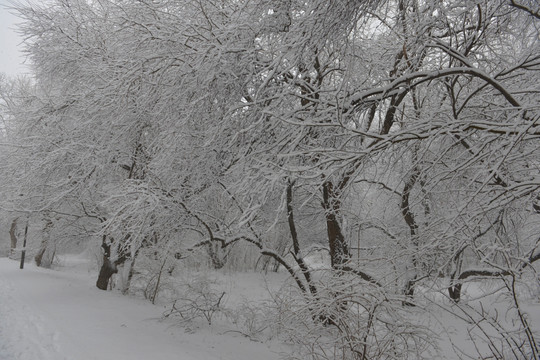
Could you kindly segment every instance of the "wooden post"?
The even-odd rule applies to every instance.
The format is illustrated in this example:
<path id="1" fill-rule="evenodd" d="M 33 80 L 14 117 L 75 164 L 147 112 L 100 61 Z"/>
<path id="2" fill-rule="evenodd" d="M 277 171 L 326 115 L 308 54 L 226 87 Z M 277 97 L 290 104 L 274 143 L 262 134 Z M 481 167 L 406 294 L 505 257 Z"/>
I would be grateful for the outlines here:
<path id="1" fill-rule="evenodd" d="M 24 235 L 23 248 L 21 253 L 20 268 L 21 269 L 25 268 L 24 267 L 25 256 L 26 250 L 27 239 L 28 225 L 29 221 L 27 218 Z"/>

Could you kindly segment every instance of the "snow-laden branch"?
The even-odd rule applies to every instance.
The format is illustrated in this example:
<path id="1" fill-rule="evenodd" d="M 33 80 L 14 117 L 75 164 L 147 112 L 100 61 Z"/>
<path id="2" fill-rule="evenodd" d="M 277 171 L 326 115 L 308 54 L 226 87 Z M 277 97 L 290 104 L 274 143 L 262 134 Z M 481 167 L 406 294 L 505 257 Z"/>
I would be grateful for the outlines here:
<path id="1" fill-rule="evenodd" d="M 447 77 L 457 75 L 470 75 L 483 80 L 489 84 L 494 88 L 515 108 L 523 108 L 520 104 L 505 87 L 493 78 L 483 71 L 479 69 L 471 67 L 454 67 L 452 68 L 429 71 L 430 70 L 419 71 L 404 75 L 394 80 L 386 86 L 368 90 L 352 96 L 347 100 L 348 104 L 343 105 L 344 111 L 349 111 L 359 106 L 364 106 L 365 103 L 377 102 L 393 96 L 402 94 L 419 85 L 439 78 Z"/>

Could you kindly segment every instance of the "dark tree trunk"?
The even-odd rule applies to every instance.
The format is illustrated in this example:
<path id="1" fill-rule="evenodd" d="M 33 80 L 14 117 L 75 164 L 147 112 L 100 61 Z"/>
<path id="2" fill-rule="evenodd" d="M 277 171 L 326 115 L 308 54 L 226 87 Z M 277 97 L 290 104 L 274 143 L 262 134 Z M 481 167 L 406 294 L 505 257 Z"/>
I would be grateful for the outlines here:
<path id="1" fill-rule="evenodd" d="M 98 278 L 96 285 L 99 289 L 107 290 L 108 285 L 112 275 L 118 273 L 118 266 L 122 265 L 129 259 L 129 255 L 124 252 L 124 253 L 117 254 L 114 261 L 111 260 L 111 244 L 107 243 L 105 235 L 103 238 L 102 247 L 104 251 L 103 256 L 103 263 L 99 273 Z M 132 275 L 132 269 L 130 269 L 130 280 Z M 126 287 L 122 291 L 127 291 Z"/>
<path id="2" fill-rule="evenodd" d="M 227 259 L 227 254 L 220 256 L 221 248 L 218 244 L 213 243 L 209 243 L 207 246 L 207 252 L 212 263 L 212 265 L 214 269 L 218 270 L 224 267 L 226 263 Z"/>
<path id="3" fill-rule="evenodd" d="M 450 275 L 450 286 L 448 287 L 448 291 L 450 299 L 456 303 L 460 302 L 461 294 L 461 289 L 462 285 L 459 279 L 459 275 L 461 271 L 462 267 L 463 258 L 463 254 L 466 248 L 467 247 L 462 247 L 454 256 L 452 260 L 455 267 Z"/>
<path id="4" fill-rule="evenodd" d="M 106 242 L 106 236 L 103 236 L 102 247 L 104 252 L 103 257 L 103 263 L 99 273 L 98 278 L 96 285 L 99 289 L 103 290 L 107 290 L 108 285 L 112 275 L 118 272 L 117 265 L 110 260 L 111 250 L 111 245 Z"/>
<path id="5" fill-rule="evenodd" d="M 101 268 L 99 273 L 98 278 L 96 285 L 99 289 L 103 290 L 107 290 L 108 285 L 111 277 L 112 277 L 112 275 L 118 272 L 116 265 L 112 262 L 110 260 L 107 256 L 104 255 L 103 264 Z"/>
<path id="6" fill-rule="evenodd" d="M 407 281 L 404 292 L 405 297 L 411 300 L 414 296 L 414 286 L 418 277 L 419 266 L 419 262 L 415 253 L 418 251 L 418 226 L 413 213 L 410 208 L 409 198 L 411 192 L 419 177 L 420 173 L 419 168 L 415 166 L 410 176 L 405 183 L 404 189 L 401 198 L 401 209 L 402 215 L 410 231 L 411 242 L 414 247 L 412 258 L 412 264 L 414 271 L 413 278 Z M 403 303 L 406 305 L 414 305 L 408 300 Z"/>
<path id="7" fill-rule="evenodd" d="M 449 295 L 451 300 L 457 303 L 460 301 L 461 295 L 461 289 L 462 285 L 461 283 L 457 283 L 457 284 L 452 285 L 449 287 L 448 288 Z"/>
<path id="8" fill-rule="evenodd" d="M 349 249 L 342 232 L 338 217 L 340 209 L 340 201 L 334 191 L 333 185 L 329 180 L 323 184 L 323 205 L 325 212 L 330 254 L 332 268 L 339 269 L 343 267 L 350 257 Z"/>
<path id="9" fill-rule="evenodd" d="M 24 267 L 26 250 L 27 240 L 28 229 L 29 223 L 29 221 L 28 218 L 26 224 L 25 229 L 23 243 L 23 249 L 21 253 L 20 265 L 20 269 L 23 269 Z"/>

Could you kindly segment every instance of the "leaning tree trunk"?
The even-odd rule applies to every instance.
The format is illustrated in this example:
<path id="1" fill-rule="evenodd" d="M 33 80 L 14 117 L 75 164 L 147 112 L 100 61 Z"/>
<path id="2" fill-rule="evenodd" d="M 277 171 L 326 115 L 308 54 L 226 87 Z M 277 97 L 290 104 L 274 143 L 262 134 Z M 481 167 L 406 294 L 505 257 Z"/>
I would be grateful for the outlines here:
<path id="1" fill-rule="evenodd" d="M 112 263 L 108 257 L 104 256 L 103 263 L 103 264 L 100 270 L 96 284 L 97 287 L 102 290 L 107 290 L 109 282 L 113 274 L 117 273 L 118 271 L 116 266 L 113 262 Z"/>
<path id="2" fill-rule="evenodd" d="M 96 285 L 99 289 L 103 290 L 107 290 L 108 285 L 112 275 L 118 272 L 116 264 L 110 260 L 110 249 L 111 245 L 106 243 L 105 235 L 103 238 L 102 247 L 104 251 L 103 258 L 103 263 L 99 273 L 98 278 Z"/>
<path id="3" fill-rule="evenodd" d="M 411 174 L 407 180 L 401 197 L 401 209 L 402 215 L 410 231 L 411 242 L 414 247 L 411 261 L 414 272 L 412 278 L 409 278 L 405 286 L 404 294 L 407 298 L 412 299 L 414 295 L 414 286 L 418 278 L 419 262 L 416 253 L 418 250 L 418 226 L 413 213 L 410 207 L 409 199 L 411 192 L 419 177 L 420 173 L 419 168 L 415 166 Z M 405 305 L 411 305 L 413 304 L 407 301 L 406 300 Z"/>

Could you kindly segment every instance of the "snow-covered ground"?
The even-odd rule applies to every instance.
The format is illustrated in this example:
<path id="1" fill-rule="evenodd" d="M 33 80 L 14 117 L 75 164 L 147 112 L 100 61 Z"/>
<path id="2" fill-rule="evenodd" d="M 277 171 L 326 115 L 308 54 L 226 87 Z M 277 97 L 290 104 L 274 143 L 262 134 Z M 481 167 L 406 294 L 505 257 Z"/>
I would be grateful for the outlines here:
<path id="1" fill-rule="evenodd" d="M 147 301 L 121 295 L 115 292 L 104 292 L 95 287 L 96 273 L 88 268 L 87 261 L 81 258 L 71 257 L 65 259 L 61 271 L 43 269 L 29 263 L 20 271 L 18 262 L 5 258 L 0 258 L 0 360 L 77 360 L 106 359 L 123 360 L 151 359 L 162 360 L 172 359 L 179 360 L 240 360 L 244 359 L 273 360 L 280 358 L 278 349 L 271 349 L 268 345 L 253 341 L 235 332 L 221 332 L 211 327 L 199 329 L 195 332 L 186 332 L 185 327 L 177 326 L 173 320 L 163 321 L 162 316 L 166 308 L 153 305 Z"/>
<path id="2" fill-rule="evenodd" d="M 278 338 L 271 340 L 262 336 L 264 342 L 248 333 L 256 333 L 261 325 L 266 326 L 265 317 L 270 310 L 263 304 L 268 295 L 267 288 L 275 292 L 287 279 L 286 274 L 228 273 L 189 274 L 184 270 L 178 272 L 189 280 L 182 280 L 184 285 L 190 281 L 200 285 L 208 284 L 227 293 L 222 300 L 228 313 L 226 320 L 217 315 L 210 327 L 202 316 L 194 322 L 181 322 L 180 316 L 162 317 L 171 310 L 171 303 L 166 301 L 161 305 L 154 305 L 138 296 L 125 296 L 116 291 L 102 291 L 95 288 L 96 270 L 83 256 L 65 256 L 55 270 L 38 268 L 30 262 L 20 271 L 18 261 L 0 257 L 0 360 L 136 360 L 141 359 L 174 360 L 277 360 L 292 348 L 281 343 Z M 437 335 L 439 351 L 433 358 L 442 359 L 468 358 L 459 354 L 489 353 L 489 341 L 500 341 L 501 334 L 493 333 L 493 338 L 488 341 L 482 340 L 482 331 L 493 332 L 487 317 L 483 319 L 484 310 L 495 310 L 499 321 L 510 329 L 519 324 L 516 312 L 510 309 L 508 298 L 491 295 L 500 284 L 494 281 L 472 282 L 464 286 L 463 304 L 459 307 L 450 305 L 444 295 L 432 289 L 423 289 L 431 294 L 424 299 L 432 299 L 433 303 L 426 302 L 422 308 L 411 308 L 411 318 Z M 540 305 L 538 301 L 538 285 L 531 283 L 530 293 L 523 293 L 524 302 L 522 310 L 526 313 L 532 331 L 537 332 L 540 324 Z M 423 307 L 431 311 L 423 313 Z"/>

